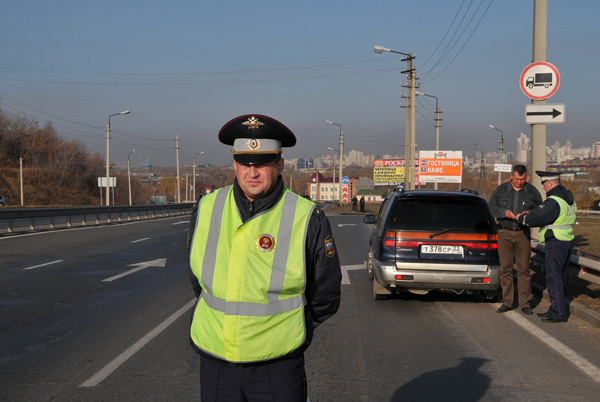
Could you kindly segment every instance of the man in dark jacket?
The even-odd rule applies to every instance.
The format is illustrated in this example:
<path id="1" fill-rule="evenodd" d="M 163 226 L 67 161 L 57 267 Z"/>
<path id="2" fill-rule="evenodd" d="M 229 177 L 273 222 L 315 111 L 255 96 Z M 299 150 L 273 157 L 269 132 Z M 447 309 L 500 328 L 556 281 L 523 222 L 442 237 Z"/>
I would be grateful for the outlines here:
<path id="1" fill-rule="evenodd" d="M 535 171 L 540 177 L 548 198 L 534 210 L 521 213 L 517 215 L 517 220 L 523 225 L 535 227 L 540 227 L 539 239 L 545 246 L 546 285 L 551 305 L 550 309 L 546 312 L 538 314 L 544 322 L 554 323 L 567 321 L 569 313 L 568 313 L 565 293 L 567 281 L 568 269 L 574 236 L 573 231 L 573 226 L 575 222 L 577 209 L 572 192 L 560 184 L 560 172 Z"/>
<path id="2" fill-rule="evenodd" d="M 533 314 L 530 304 L 531 296 L 531 278 L 529 268 L 531 249 L 529 228 L 520 224 L 515 220 L 515 216 L 521 212 L 535 208 L 542 203 L 541 195 L 535 187 L 527 182 L 527 168 L 521 164 L 513 166 L 511 174 L 511 180 L 498 186 L 492 195 L 489 205 L 493 216 L 497 218 L 498 226 L 498 249 L 501 268 L 500 279 L 502 291 L 502 304 L 496 312 L 503 313 L 512 310 L 514 299 L 513 260 L 516 264 L 517 276 L 518 303 L 523 313 L 529 315 Z"/>
<path id="3" fill-rule="evenodd" d="M 219 141 L 233 146 L 235 178 L 234 184 L 202 197 L 192 216 L 190 258 L 191 276 L 194 292 L 199 298 L 194 311 L 190 332 L 191 345 L 200 355 L 201 397 L 203 401 L 232 401 L 261 400 L 305 402 L 308 398 L 304 365 L 304 352 L 311 342 L 314 328 L 335 314 L 340 304 L 341 269 L 328 219 L 316 204 L 293 193 L 284 187 L 281 175 L 283 168 L 281 148 L 295 145 L 296 139 L 292 132 L 277 120 L 261 115 L 245 115 L 236 118 L 224 125 L 219 134 Z"/>

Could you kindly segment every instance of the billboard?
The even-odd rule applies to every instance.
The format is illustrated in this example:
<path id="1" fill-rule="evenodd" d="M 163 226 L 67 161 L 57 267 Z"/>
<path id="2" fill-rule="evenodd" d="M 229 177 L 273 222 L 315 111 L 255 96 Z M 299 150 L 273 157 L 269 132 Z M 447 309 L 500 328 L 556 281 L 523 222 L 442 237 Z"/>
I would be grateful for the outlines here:
<path id="1" fill-rule="evenodd" d="M 379 159 L 374 161 L 374 168 L 373 177 L 375 186 L 395 186 L 404 185 L 405 179 L 405 159 Z M 419 179 L 418 160 L 415 160 L 415 184 L 419 186 Z"/>
<path id="2" fill-rule="evenodd" d="M 428 183 L 462 183 L 462 151 L 419 151 L 419 169 L 421 182 Z"/>
<path id="3" fill-rule="evenodd" d="M 373 173 L 374 183 L 375 186 L 397 186 L 404 183 L 405 171 L 405 159 L 379 159 L 374 161 Z"/>

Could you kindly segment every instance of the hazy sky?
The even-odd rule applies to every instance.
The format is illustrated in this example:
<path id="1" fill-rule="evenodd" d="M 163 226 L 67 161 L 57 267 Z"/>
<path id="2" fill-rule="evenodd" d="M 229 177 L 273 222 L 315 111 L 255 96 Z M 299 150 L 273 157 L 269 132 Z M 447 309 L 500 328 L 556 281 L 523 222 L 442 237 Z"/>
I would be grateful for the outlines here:
<path id="1" fill-rule="evenodd" d="M 493 124 L 504 132 L 505 152 L 516 151 L 519 133 L 530 135 L 530 126 L 525 124 L 524 109 L 530 101 L 519 89 L 519 75 L 532 58 L 533 0 L 465 0 L 227 1 L 165 1 L 3 0 L 0 17 L 0 105 L 7 114 L 34 117 L 42 124 L 50 120 L 62 136 L 83 141 L 90 150 L 105 156 L 105 128 L 110 114 L 130 109 L 131 115 L 111 117 L 111 162 L 123 164 L 132 148 L 131 165 L 141 165 L 147 157 L 156 165 L 175 165 L 175 134 L 180 135 L 180 164 L 189 166 L 195 153 L 206 152 L 198 161 L 229 165 L 231 158 L 230 148 L 217 142 L 219 127 L 235 116 L 250 113 L 266 114 L 283 122 L 297 135 L 298 146 L 284 151 L 284 158 L 315 157 L 328 152 L 327 147 L 338 148 L 339 128 L 325 123 L 327 119 L 343 125 L 346 151 L 356 149 L 371 154 L 403 154 L 406 109 L 401 108 L 406 65 L 399 54 L 373 52 L 374 44 L 414 54 L 421 92 L 437 96 L 442 111 L 441 149 L 460 150 L 473 157 L 475 150 L 497 151 L 500 134 L 487 125 Z M 574 147 L 589 146 L 600 138 L 597 126 L 600 52 L 600 2 L 593 0 L 548 0 L 548 59 L 561 73 L 560 89 L 547 102 L 566 104 L 566 124 L 547 125 L 547 144 L 571 140 Z M 434 98 L 418 98 L 416 142 L 420 150 L 435 149 Z"/>

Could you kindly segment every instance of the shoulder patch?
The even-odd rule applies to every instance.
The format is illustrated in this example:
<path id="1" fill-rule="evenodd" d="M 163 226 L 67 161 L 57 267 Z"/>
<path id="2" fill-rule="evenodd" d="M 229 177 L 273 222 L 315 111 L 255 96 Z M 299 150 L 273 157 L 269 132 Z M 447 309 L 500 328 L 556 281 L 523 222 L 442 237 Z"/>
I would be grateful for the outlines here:
<path id="1" fill-rule="evenodd" d="M 329 236 L 330 237 L 325 238 L 324 243 L 325 241 L 325 251 L 327 256 L 331 258 L 332 257 L 335 255 L 335 249 L 334 244 L 333 237 Z"/>

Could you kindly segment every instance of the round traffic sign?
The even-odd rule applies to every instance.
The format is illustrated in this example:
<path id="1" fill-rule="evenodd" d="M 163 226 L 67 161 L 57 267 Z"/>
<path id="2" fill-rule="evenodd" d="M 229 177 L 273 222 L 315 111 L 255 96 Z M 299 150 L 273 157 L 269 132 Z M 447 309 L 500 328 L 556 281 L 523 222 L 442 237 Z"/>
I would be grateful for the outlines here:
<path id="1" fill-rule="evenodd" d="M 520 78 L 520 85 L 521 89 L 526 96 L 535 100 L 543 100 L 549 98 L 558 90 L 560 83 L 560 75 L 556 67 L 550 63 L 546 62 L 534 62 L 526 67 L 522 72 Z"/>

